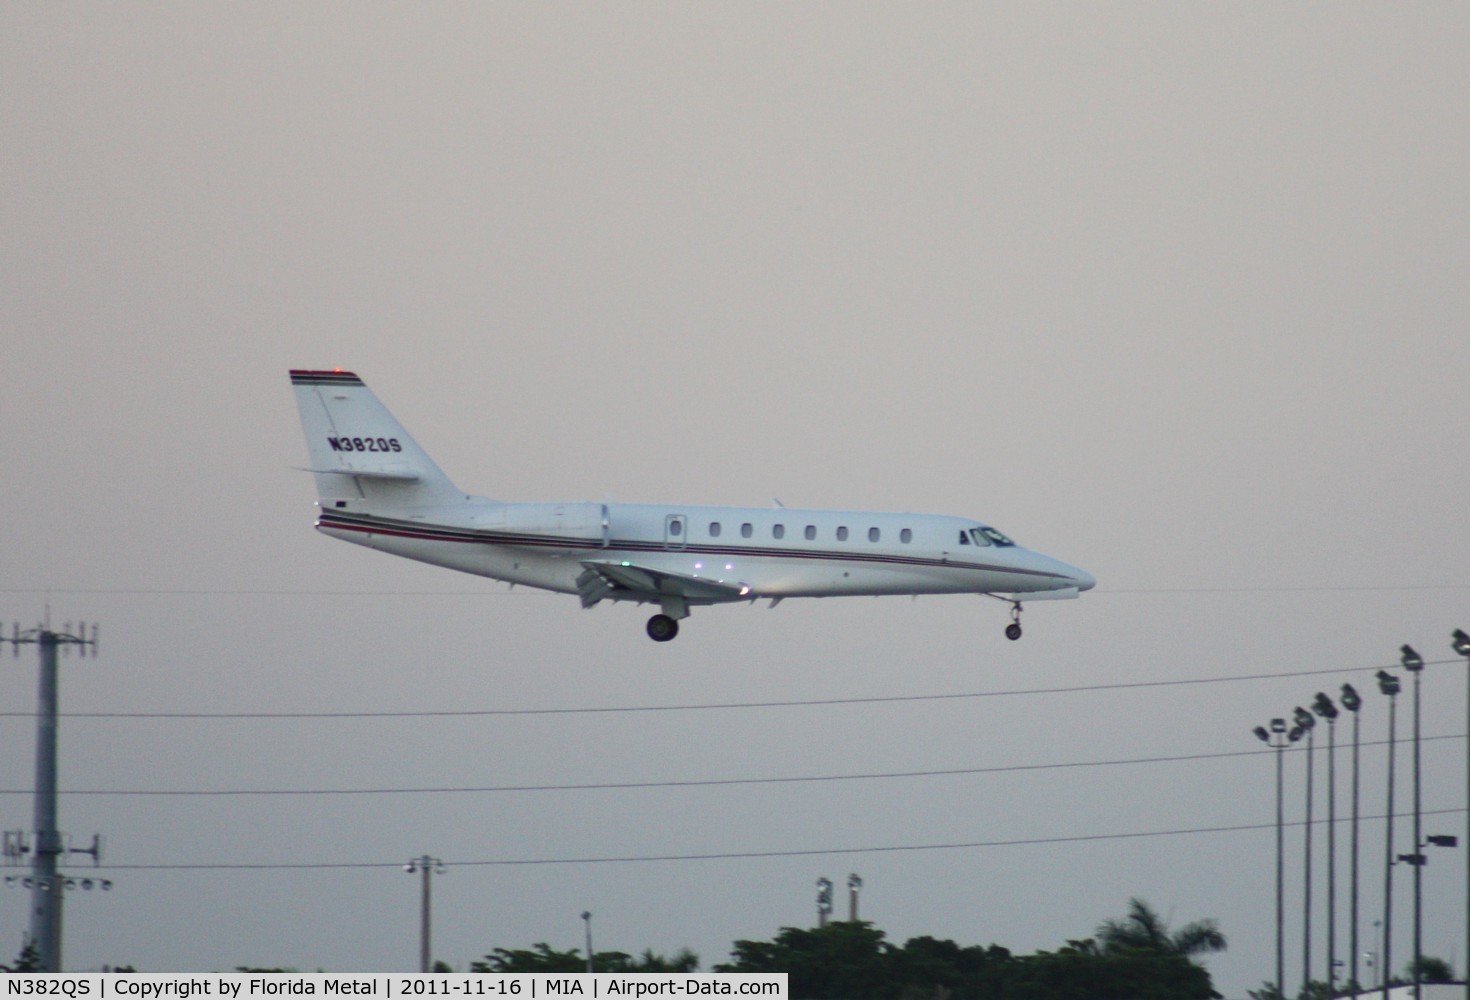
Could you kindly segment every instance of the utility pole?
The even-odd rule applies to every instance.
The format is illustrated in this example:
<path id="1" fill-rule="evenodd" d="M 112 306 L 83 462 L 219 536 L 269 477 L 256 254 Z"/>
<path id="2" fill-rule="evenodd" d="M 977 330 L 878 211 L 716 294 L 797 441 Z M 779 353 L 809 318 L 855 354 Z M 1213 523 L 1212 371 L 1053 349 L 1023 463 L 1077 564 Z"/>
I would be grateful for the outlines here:
<path id="1" fill-rule="evenodd" d="M 24 631 L 16 623 L 9 638 L 0 633 L 0 643 L 10 643 L 16 657 L 21 645 L 37 645 L 40 663 L 37 714 L 37 744 L 34 799 L 31 892 L 30 941 L 36 946 L 40 972 L 61 972 L 62 948 L 62 899 L 67 881 L 57 870 L 59 857 L 68 852 L 57 824 L 58 648 L 69 654 L 74 645 L 82 655 L 96 651 L 97 625 L 79 624 L 75 633 L 69 621 L 60 632 L 50 628 L 49 611 L 46 623 Z M 96 838 L 92 848 L 73 852 L 92 854 L 95 864 L 100 854 L 100 838 Z M 23 837 L 7 838 L 7 846 L 14 844 L 16 854 L 24 854 Z"/>
<path id="2" fill-rule="evenodd" d="M 410 874 L 422 872 L 422 880 L 420 920 L 420 972 L 426 974 L 431 972 L 431 874 L 442 874 L 446 870 L 443 862 L 438 859 L 425 855 L 404 864 L 404 871 Z"/>

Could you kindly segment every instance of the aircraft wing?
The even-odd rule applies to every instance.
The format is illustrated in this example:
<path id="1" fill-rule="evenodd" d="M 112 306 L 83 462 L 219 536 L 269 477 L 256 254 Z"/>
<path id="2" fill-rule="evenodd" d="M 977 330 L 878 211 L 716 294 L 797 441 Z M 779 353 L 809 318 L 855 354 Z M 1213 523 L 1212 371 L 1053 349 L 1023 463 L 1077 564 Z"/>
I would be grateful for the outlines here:
<path id="1" fill-rule="evenodd" d="M 721 603 L 746 599 L 750 592 L 746 585 L 729 583 L 637 565 L 627 561 L 609 562 L 587 562 L 582 563 L 586 570 L 577 579 L 578 591 L 583 607 L 590 607 L 605 598 L 628 600 L 656 600 L 667 597 L 681 597 L 692 603 Z"/>

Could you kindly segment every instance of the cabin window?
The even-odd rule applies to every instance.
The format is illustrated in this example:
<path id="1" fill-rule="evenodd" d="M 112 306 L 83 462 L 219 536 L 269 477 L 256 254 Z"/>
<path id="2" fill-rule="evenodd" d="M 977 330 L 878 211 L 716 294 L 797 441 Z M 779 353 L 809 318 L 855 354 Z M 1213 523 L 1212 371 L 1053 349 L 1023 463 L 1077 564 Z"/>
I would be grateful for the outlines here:
<path id="1" fill-rule="evenodd" d="M 848 528 L 844 526 L 838 526 L 836 533 L 837 541 L 846 541 L 848 537 Z"/>
<path id="2" fill-rule="evenodd" d="M 814 540 L 816 537 L 816 527 L 813 525 L 807 525 L 804 533 L 806 540 Z"/>
<path id="3" fill-rule="evenodd" d="M 880 529 L 876 527 L 870 527 L 868 534 L 868 540 L 873 543 L 876 543 L 880 541 L 881 535 Z"/>
<path id="4" fill-rule="evenodd" d="M 900 533 L 900 541 L 904 544 L 909 544 L 912 539 L 912 531 L 908 528 L 903 528 Z"/>
<path id="5" fill-rule="evenodd" d="M 719 537 L 721 533 L 721 526 L 720 522 L 711 522 L 709 526 L 709 533 L 711 537 Z"/>
<path id="6" fill-rule="evenodd" d="M 753 531 L 753 527 L 751 523 L 747 522 L 741 525 L 741 536 L 744 538 L 748 538 L 752 537 Z"/>
<path id="7" fill-rule="evenodd" d="M 777 524 L 773 526 L 772 532 L 774 539 L 780 539 L 784 538 L 784 524 Z"/>
<path id="8" fill-rule="evenodd" d="M 671 518 L 668 522 L 668 533 L 672 536 L 681 536 L 683 525 L 682 519 L 676 518 Z"/>

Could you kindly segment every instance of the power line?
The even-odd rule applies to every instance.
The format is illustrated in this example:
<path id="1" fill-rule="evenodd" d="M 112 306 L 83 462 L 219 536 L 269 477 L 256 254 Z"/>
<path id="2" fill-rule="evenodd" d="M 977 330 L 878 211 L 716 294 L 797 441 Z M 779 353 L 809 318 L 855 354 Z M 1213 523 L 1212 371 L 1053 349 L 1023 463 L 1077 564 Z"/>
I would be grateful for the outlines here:
<path id="1" fill-rule="evenodd" d="M 1210 834 L 1262 831 L 1275 828 L 1275 822 L 1164 830 L 928 844 L 689 854 L 532 859 L 498 859 L 444 862 L 446 867 L 476 867 L 632 863 L 750 859 L 953 850 L 1066 844 Z M 108 864 L 100 867 L 122 871 L 226 871 L 367 869 L 400 868 L 403 862 L 382 862 L 133 864 Z M 1421 815 L 1451 815 L 1466 812 L 1464 807 L 1421 811 Z M 1384 816 L 1365 816 L 1366 821 L 1383 820 Z M 1301 820 L 1285 824 L 1292 827 L 1305 826 Z"/>
<path id="2" fill-rule="evenodd" d="M 1183 762 L 1261 756 L 1273 753 L 1269 748 L 1252 750 L 1090 761 L 1078 761 L 912 771 L 748 778 L 703 779 L 539 785 L 462 786 L 377 788 L 170 790 L 81 789 L 63 792 L 67 796 L 169 797 L 326 796 L 421 794 L 472 794 L 522 792 L 550 792 L 705 787 L 941 777 Z M 1423 742 L 1466 739 L 1465 734 L 1423 737 Z M 0 795 L 30 795 L 30 789 L 0 789 Z M 1388 740 L 1363 742 L 1362 746 L 1385 746 Z M 1305 748 L 1293 746 L 1283 750 L 1298 752 Z"/>
<path id="3" fill-rule="evenodd" d="M 287 712 L 81 712 L 63 713 L 64 718 L 81 719 L 374 719 L 608 714 L 836 706 L 1071 694 L 1284 679 L 1314 676 L 1348 674 L 1398 668 L 1397 663 L 1356 668 L 1342 667 L 1275 673 L 1109 683 L 1060 687 L 935 694 L 763 701 L 630 706 L 586 706 L 562 708 Z M 31 717 L 33 713 L 5 710 L 0 717 Z M 1426 665 L 1460 664 L 1459 658 L 1436 661 L 1426 661 Z"/>

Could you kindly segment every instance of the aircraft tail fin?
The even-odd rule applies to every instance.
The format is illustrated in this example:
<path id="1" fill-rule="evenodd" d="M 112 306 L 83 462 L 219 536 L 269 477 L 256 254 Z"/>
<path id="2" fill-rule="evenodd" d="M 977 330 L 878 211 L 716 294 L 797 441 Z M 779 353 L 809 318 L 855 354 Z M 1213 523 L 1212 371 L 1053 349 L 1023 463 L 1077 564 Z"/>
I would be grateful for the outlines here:
<path id="1" fill-rule="evenodd" d="M 372 506 L 397 508 L 446 505 L 463 501 L 465 497 L 408 433 L 356 374 L 342 371 L 291 370 L 290 375 L 310 455 L 311 465 L 323 506 L 343 506 L 354 501 Z"/>

